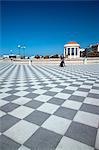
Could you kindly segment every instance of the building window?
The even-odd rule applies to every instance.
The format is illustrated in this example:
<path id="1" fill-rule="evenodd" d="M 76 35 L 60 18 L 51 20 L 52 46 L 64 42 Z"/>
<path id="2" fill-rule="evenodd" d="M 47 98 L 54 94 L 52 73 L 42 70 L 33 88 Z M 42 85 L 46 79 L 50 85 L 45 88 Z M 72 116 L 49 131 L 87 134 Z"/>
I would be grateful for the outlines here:
<path id="1" fill-rule="evenodd" d="M 76 47 L 76 56 L 78 53 L 78 51 Z"/>
<path id="2" fill-rule="evenodd" d="M 68 48 L 68 55 L 70 55 L 70 48 Z"/>
<path id="3" fill-rule="evenodd" d="M 74 55 L 74 48 L 72 48 L 72 55 Z"/>
<path id="4" fill-rule="evenodd" d="M 66 47 L 65 49 L 65 57 L 66 55 Z"/>

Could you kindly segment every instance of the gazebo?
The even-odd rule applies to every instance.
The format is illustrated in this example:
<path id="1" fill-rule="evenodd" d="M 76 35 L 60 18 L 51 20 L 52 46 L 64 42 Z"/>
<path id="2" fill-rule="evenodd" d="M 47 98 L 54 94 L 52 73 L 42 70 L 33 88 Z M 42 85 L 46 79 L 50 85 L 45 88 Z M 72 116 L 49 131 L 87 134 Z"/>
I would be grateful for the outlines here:
<path id="1" fill-rule="evenodd" d="M 67 43 L 64 45 L 64 57 L 67 57 L 71 59 L 72 58 L 79 58 L 80 56 L 80 46 L 77 42 L 71 41 Z"/>

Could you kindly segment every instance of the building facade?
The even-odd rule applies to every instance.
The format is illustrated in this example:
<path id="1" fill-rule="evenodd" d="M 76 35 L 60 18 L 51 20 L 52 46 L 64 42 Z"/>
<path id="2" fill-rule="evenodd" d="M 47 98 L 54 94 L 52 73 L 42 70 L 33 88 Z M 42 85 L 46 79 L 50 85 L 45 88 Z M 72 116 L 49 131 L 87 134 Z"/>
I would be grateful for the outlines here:
<path id="1" fill-rule="evenodd" d="M 79 58 L 80 56 L 80 46 L 77 42 L 71 41 L 67 43 L 64 45 L 64 57 L 71 58 L 69 59 L 74 58 Z"/>
<path id="2" fill-rule="evenodd" d="M 82 56 L 85 57 L 99 57 L 99 44 L 98 43 L 96 44 L 90 45 L 89 47 L 85 48 L 85 51 L 83 51 Z"/>

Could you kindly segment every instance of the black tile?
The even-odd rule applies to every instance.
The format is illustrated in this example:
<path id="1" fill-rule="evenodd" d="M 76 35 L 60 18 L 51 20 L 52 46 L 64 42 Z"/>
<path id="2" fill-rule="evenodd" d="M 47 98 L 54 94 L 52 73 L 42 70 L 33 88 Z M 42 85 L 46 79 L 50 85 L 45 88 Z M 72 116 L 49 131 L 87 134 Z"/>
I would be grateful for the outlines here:
<path id="1" fill-rule="evenodd" d="M 71 109 L 63 107 L 60 107 L 54 114 L 54 115 L 68 119 L 71 119 L 72 120 L 77 112 L 76 110 Z"/>
<path id="2" fill-rule="evenodd" d="M 5 93 L 13 94 L 17 92 L 19 92 L 19 90 L 18 90 L 12 89 L 14 90 L 10 90 Z"/>
<path id="3" fill-rule="evenodd" d="M 24 144 L 24 145 L 32 150 L 55 150 L 56 147 L 60 141 L 62 137 L 62 136 L 58 134 L 51 131 L 47 130 L 43 128 L 40 128 L 32 135 L 33 136 L 29 138 Z"/>
<path id="4" fill-rule="evenodd" d="M 47 86 L 43 87 L 40 89 L 46 90 L 50 90 L 52 88 L 50 87 L 45 87 Z"/>
<path id="5" fill-rule="evenodd" d="M 17 108 L 18 107 L 20 106 L 18 104 L 10 103 L 9 103 L 5 105 L 0 108 L 2 111 L 6 112 L 6 113 L 11 111 Z"/>
<path id="6" fill-rule="evenodd" d="M 15 85 L 13 86 L 8 87 L 12 89 L 19 88 L 21 88 L 19 86 Z"/>
<path id="7" fill-rule="evenodd" d="M 39 111 L 35 110 L 37 111 L 35 111 L 29 115 L 25 118 L 23 119 L 25 120 L 35 124 L 40 125 L 38 126 L 42 125 L 42 124 L 50 115 L 46 113 Z"/>
<path id="8" fill-rule="evenodd" d="M 11 95 L 10 96 L 4 97 L 3 100 L 12 101 L 20 97 L 21 96 Z"/>
<path id="9" fill-rule="evenodd" d="M 75 91 L 71 90 L 65 89 L 61 92 L 71 94 Z"/>
<path id="10" fill-rule="evenodd" d="M 0 118 L 0 122 L 1 126 L 0 131 L 1 133 L 7 130 L 16 123 L 21 119 L 19 119 L 17 118 L 7 114 L 8 115 L 5 115 Z"/>
<path id="11" fill-rule="evenodd" d="M 83 88 L 78 88 L 77 91 L 89 92 L 90 90 L 91 89 Z"/>
<path id="12" fill-rule="evenodd" d="M 44 93 L 44 95 L 53 96 L 54 96 L 58 93 L 56 92 L 48 91 Z"/>
<path id="13" fill-rule="evenodd" d="M 87 85 L 92 86 L 94 84 L 92 83 L 85 83 L 87 82 L 83 83 L 83 85 Z"/>
<path id="14" fill-rule="evenodd" d="M 24 105 L 35 109 L 36 109 L 42 105 L 44 103 L 39 101 L 35 100 L 37 101 L 33 100 L 29 102 Z"/>
<path id="15" fill-rule="evenodd" d="M 80 109 L 82 111 L 88 112 L 92 113 L 97 114 L 99 115 L 99 107 L 94 105 L 86 104 L 83 103 Z"/>
<path id="16" fill-rule="evenodd" d="M 25 90 L 23 91 L 32 92 L 36 90 L 32 88 L 28 88 Z"/>
<path id="17" fill-rule="evenodd" d="M 18 149 L 21 145 L 18 143 L 17 143 L 9 138 L 3 135 L 1 135 L 0 138 L 0 150 L 18 150 Z"/>
<path id="18" fill-rule="evenodd" d="M 23 97 L 26 97 L 32 99 L 38 96 L 39 96 L 39 94 L 31 93 L 28 94 Z"/>
<path id="19" fill-rule="evenodd" d="M 92 85 L 92 89 L 96 89 L 99 90 L 99 87 L 93 86 Z"/>
<path id="20" fill-rule="evenodd" d="M 52 97 L 54 98 L 52 98 L 47 102 L 50 103 L 58 105 L 62 105 L 63 104 L 65 100 L 63 99 Z"/>
<path id="21" fill-rule="evenodd" d="M 76 101 L 80 102 L 83 102 L 85 98 L 85 97 L 74 95 L 72 95 L 67 99 Z"/>
<path id="22" fill-rule="evenodd" d="M 86 96 L 88 97 L 92 97 L 93 98 L 99 99 L 99 94 L 90 93 Z"/>
<path id="23" fill-rule="evenodd" d="M 75 140 L 79 141 L 83 143 L 94 147 L 95 146 L 95 142 L 97 131 L 97 129 L 93 127 L 92 127 L 82 124 L 76 122 L 72 122 L 65 134 L 65 136 L 70 137 L 68 138 L 73 138 Z"/>
<path id="24" fill-rule="evenodd" d="M 76 84 L 72 84 L 69 86 L 75 87 L 79 87 L 81 85 Z"/>

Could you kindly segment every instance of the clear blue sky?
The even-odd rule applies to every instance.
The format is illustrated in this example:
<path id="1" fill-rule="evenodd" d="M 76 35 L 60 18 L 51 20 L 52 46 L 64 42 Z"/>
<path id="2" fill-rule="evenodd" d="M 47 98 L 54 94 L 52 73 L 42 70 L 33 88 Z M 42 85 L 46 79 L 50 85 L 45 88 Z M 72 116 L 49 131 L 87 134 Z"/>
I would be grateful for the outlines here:
<path id="1" fill-rule="evenodd" d="M 10 50 L 13 50 L 13 53 L 18 53 L 18 50 L 17 45 L 19 44 L 24 45 L 25 43 L 26 47 L 26 54 L 29 55 L 34 55 L 38 54 L 41 55 L 54 54 L 58 53 L 59 54 L 63 53 L 63 46 L 66 42 L 70 41 L 74 41 L 78 42 L 81 46 L 82 48 L 92 43 L 96 43 L 99 42 L 99 1 L 51 1 L 47 2 L 43 1 L 36 1 L 38 2 L 32 1 L 2 1 L 1 4 L 1 38 L 1 44 L 0 48 L 1 54 L 6 54 L 10 53 Z"/>

